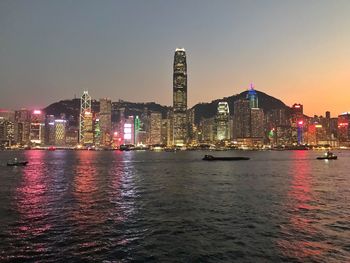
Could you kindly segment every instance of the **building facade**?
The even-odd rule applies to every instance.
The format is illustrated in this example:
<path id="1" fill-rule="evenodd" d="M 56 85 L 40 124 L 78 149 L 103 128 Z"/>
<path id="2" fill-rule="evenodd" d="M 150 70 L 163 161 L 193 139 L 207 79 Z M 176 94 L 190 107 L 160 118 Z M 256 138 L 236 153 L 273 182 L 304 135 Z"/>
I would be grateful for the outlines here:
<path id="1" fill-rule="evenodd" d="M 188 127 L 187 122 L 187 68 L 186 53 L 184 49 L 179 48 L 175 50 L 173 70 L 173 145 L 180 146 L 185 145 L 187 142 Z"/>

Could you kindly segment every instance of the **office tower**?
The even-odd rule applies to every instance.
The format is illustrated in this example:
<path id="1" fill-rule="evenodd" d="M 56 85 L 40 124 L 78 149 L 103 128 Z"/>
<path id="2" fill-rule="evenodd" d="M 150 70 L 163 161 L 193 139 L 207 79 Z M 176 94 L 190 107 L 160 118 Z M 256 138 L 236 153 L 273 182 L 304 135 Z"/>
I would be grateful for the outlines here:
<path id="1" fill-rule="evenodd" d="M 45 118 L 44 115 L 41 110 L 35 110 L 31 113 L 30 128 L 30 142 L 35 145 L 36 144 L 41 145 L 44 141 Z"/>
<path id="2" fill-rule="evenodd" d="M 93 113 L 90 111 L 85 111 L 84 114 L 84 126 L 83 133 L 84 137 L 82 143 L 82 144 L 86 146 L 92 146 L 94 143 L 94 124 Z"/>
<path id="3" fill-rule="evenodd" d="M 250 108 L 258 108 L 258 97 L 256 91 L 255 92 L 254 87 L 252 83 L 250 87 L 250 88 L 247 94 L 247 99 L 249 100 Z"/>
<path id="4" fill-rule="evenodd" d="M 20 109 L 22 110 L 15 111 L 15 141 L 19 144 L 24 145 L 28 145 L 30 142 L 29 138 L 30 134 L 30 111 L 25 109 Z"/>
<path id="5" fill-rule="evenodd" d="M 150 145 L 161 144 L 162 142 L 161 134 L 162 122 L 162 114 L 159 112 L 151 112 L 150 115 L 149 119 L 150 121 L 149 143 Z"/>
<path id="6" fill-rule="evenodd" d="M 167 115 L 167 141 L 166 145 L 168 146 L 172 146 L 173 144 L 173 126 L 174 121 L 173 114 L 173 110 L 168 110 Z"/>
<path id="7" fill-rule="evenodd" d="M 79 142 L 79 132 L 76 126 L 73 126 L 69 125 L 69 121 L 67 121 L 66 126 L 66 133 L 65 144 L 66 146 L 75 147 Z"/>
<path id="8" fill-rule="evenodd" d="M 293 106 L 291 108 L 291 114 L 292 134 L 292 143 L 297 144 L 301 144 L 304 142 L 303 137 L 305 122 L 303 112 L 303 105 L 299 104 L 293 104 Z"/>
<path id="9" fill-rule="evenodd" d="M 57 119 L 54 121 L 55 133 L 55 145 L 58 146 L 65 146 L 66 140 L 65 142 L 66 136 L 66 120 L 61 119 Z"/>
<path id="10" fill-rule="evenodd" d="M 139 135 L 141 130 L 141 121 L 138 115 L 137 115 L 134 120 L 134 143 L 135 145 L 139 145 L 140 141 Z"/>
<path id="11" fill-rule="evenodd" d="M 254 138 L 258 138 L 263 139 L 264 137 L 264 113 L 262 109 L 258 108 L 252 108 L 251 111 L 251 117 L 250 115 L 251 123 L 251 137 Z"/>
<path id="12" fill-rule="evenodd" d="M 90 94 L 89 96 L 88 91 L 84 91 L 82 96 L 81 99 L 80 114 L 79 123 L 79 143 L 82 144 L 88 144 L 93 143 L 93 139 L 90 138 L 94 135 L 91 135 L 92 131 L 93 133 L 92 126 L 92 116 L 91 99 Z"/>
<path id="13" fill-rule="evenodd" d="M 127 144 L 124 140 L 124 125 L 126 121 L 125 114 L 125 108 L 123 107 L 119 107 L 118 110 L 118 118 L 117 131 L 119 134 L 120 140 L 120 144 Z M 129 138 L 128 140 L 130 140 Z"/>
<path id="14" fill-rule="evenodd" d="M 230 136 L 229 123 L 229 106 L 227 102 L 219 102 L 218 105 L 217 109 L 216 124 L 216 130 L 217 128 L 216 136 L 218 141 L 230 139 L 229 134 Z"/>
<path id="15" fill-rule="evenodd" d="M 0 110 L 0 147 L 11 147 L 14 143 L 15 145 L 15 112 L 13 111 L 4 110 Z"/>
<path id="16" fill-rule="evenodd" d="M 239 99 L 234 102 L 234 134 L 235 138 L 250 138 L 251 136 L 250 127 L 251 123 L 250 108 L 250 101 L 246 99 Z"/>
<path id="17" fill-rule="evenodd" d="M 112 126 L 111 119 L 112 105 L 111 100 L 104 98 L 105 99 L 100 99 L 100 107 L 99 118 L 100 138 L 100 144 L 104 146 L 108 146 L 110 145 L 111 137 L 111 132 Z"/>
<path id="18" fill-rule="evenodd" d="M 191 144 L 198 144 L 197 127 L 195 123 L 195 109 L 193 108 L 187 110 L 187 115 L 188 133 L 188 143 Z"/>
<path id="19" fill-rule="evenodd" d="M 0 148 L 5 147 L 11 147 L 15 142 L 14 137 L 14 133 L 15 129 L 14 122 L 9 120 L 10 119 L 6 117 L 0 117 Z"/>
<path id="20" fill-rule="evenodd" d="M 123 144 L 134 144 L 134 118 L 133 116 L 129 116 L 129 117 L 125 119 L 125 121 L 123 125 Z"/>
<path id="21" fill-rule="evenodd" d="M 350 146 L 350 112 L 346 112 L 341 114 L 338 116 L 338 138 L 341 145 L 346 146 Z"/>
<path id="22" fill-rule="evenodd" d="M 325 115 L 325 119 L 324 124 L 326 132 L 326 136 L 328 140 L 331 139 L 331 115 L 329 111 L 326 111 Z"/>
<path id="23" fill-rule="evenodd" d="M 55 116 L 53 115 L 47 115 L 45 119 L 45 145 L 54 145 L 55 143 Z"/>
<path id="24" fill-rule="evenodd" d="M 210 143 L 214 141 L 215 139 L 215 118 L 202 118 L 199 125 L 199 141 L 203 143 Z"/>
<path id="25" fill-rule="evenodd" d="M 187 142 L 187 135 L 188 131 L 186 110 L 187 112 L 187 69 L 186 54 L 184 49 L 179 49 L 179 48 L 175 50 L 173 70 L 173 132 L 173 144 L 179 146 L 185 145 Z"/>

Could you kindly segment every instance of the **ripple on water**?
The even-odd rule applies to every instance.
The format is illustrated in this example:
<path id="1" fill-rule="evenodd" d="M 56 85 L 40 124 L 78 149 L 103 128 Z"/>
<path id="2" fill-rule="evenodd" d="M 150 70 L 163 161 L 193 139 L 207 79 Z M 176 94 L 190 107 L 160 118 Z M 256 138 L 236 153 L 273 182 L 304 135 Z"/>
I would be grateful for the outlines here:
<path id="1" fill-rule="evenodd" d="M 345 161 L 350 152 L 339 152 L 339 160 L 331 164 L 313 161 L 317 153 L 310 151 L 278 152 L 243 152 L 252 159 L 247 163 L 209 163 L 200 161 L 205 152 L 179 152 L 175 153 L 71 151 L 26 151 L 21 153 L 25 159 L 30 160 L 30 165 L 21 169 L 0 169 L 0 256 L 0 261 L 29 261 L 54 262 L 58 259 L 69 262 L 127 262 L 131 261 L 178 262 L 350 262 L 350 249 L 349 242 L 350 230 L 349 219 L 350 179 L 348 175 L 350 164 Z M 0 162 L 9 159 L 13 153 L 0 151 Z M 217 153 L 217 154 L 237 156 L 242 152 Z"/>

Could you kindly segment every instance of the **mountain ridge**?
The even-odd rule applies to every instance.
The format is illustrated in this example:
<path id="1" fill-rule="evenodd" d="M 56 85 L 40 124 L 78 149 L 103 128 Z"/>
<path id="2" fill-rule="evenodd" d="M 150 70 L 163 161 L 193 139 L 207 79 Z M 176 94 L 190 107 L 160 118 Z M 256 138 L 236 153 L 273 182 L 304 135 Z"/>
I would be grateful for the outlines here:
<path id="1" fill-rule="evenodd" d="M 233 113 L 235 100 L 246 98 L 248 92 L 247 90 L 237 94 L 219 99 L 212 100 L 211 102 L 198 103 L 191 108 L 195 110 L 195 123 L 199 123 L 202 118 L 210 118 L 216 116 L 218 102 L 224 101 L 228 102 L 231 116 Z M 125 115 L 137 115 L 142 113 L 145 108 L 151 111 L 156 111 L 161 112 L 164 118 L 165 118 L 168 111 L 172 107 L 159 104 L 155 102 L 145 102 L 141 103 L 120 100 L 112 103 L 120 107 L 125 107 Z M 73 116 L 78 117 L 80 109 L 80 99 L 78 98 L 68 100 L 62 100 L 51 104 L 43 109 L 47 115 L 53 115 L 58 117 L 62 114 L 69 116 Z M 261 108 L 266 112 L 275 109 L 290 108 L 280 100 L 263 92 L 256 90 L 259 106 Z M 99 112 L 99 102 L 93 99 L 92 104 L 92 111 Z M 112 120 L 116 118 L 112 114 Z"/>

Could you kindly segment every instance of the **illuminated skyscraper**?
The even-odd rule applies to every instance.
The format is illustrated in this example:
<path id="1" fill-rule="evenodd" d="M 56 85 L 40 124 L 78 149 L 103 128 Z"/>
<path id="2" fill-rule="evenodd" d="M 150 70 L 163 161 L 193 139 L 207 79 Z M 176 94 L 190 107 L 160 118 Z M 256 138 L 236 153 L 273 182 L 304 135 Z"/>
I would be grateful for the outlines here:
<path id="1" fill-rule="evenodd" d="M 216 131 L 217 140 L 225 140 L 229 139 L 230 132 L 229 129 L 229 106 L 227 102 L 219 102 L 218 104 L 216 120 L 217 124 L 216 122 L 217 133 Z"/>
<path id="2" fill-rule="evenodd" d="M 3 117 L 0 117 L 0 148 L 4 147 L 8 147 L 14 144 L 14 129 L 15 127 L 13 122 Z"/>
<path id="3" fill-rule="evenodd" d="M 304 142 L 303 135 L 304 131 L 305 123 L 303 112 L 303 105 L 301 104 L 294 104 L 291 109 L 291 113 L 292 131 L 292 142 L 295 144 L 301 144 Z"/>
<path id="4" fill-rule="evenodd" d="M 251 111 L 251 117 L 250 115 L 251 121 L 251 137 L 254 138 L 261 138 L 261 140 L 264 136 L 264 113 L 262 109 L 258 108 L 252 108 Z"/>
<path id="5" fill-rule="evenodd" d="M 92 115 L 91 102 L 91 98 L 87 91 L 84 91 L 82 96 L 81 99 L 80 116 L 79 121 L 79 143 L 84 144 L 86 144 L 88 140 L 90 142 L 91 140 L 89 132 L 92 132 Z M 85 137 L 89 137 L 90 138 L 85 138 Z M 90 128 L 91 125 L 91 130 Z"/>
<path id="6" fill-rule="evenodd" d="M 30 135 L 30 111 L 25 109 L 21 109 L 21 110 L 15 112 L 15 141 L 20 144 L 23 145 L 28 144 L 30 143 L 29 139 Z"/>
<path id="7" fill-rule="evenodd" d="M 173 144 L 179 146 L 183 145 L 187 143 L 187 135 L 188 131 L 187 120 L 187 113 L 186 115 L 187 107 L 187 71 L 186 54 L 184 49 L 179 49 L 179 48 L 175 50 L 173 70 L 173 125 Z"/>
<path id="8" fill-rule="evenodd" d="M 161 134 L 162 121 L 162 117 L 161 113 L 157 112 L 151 112 L 150 115 L 150 131 L 149 136 L 150 134 L 149 143 L 149 144 L 153 145 L 156 144 L 160 144 L 162 143 Z"/>
<path id="9" fill-rule="evenodd" d="M 134 122 L 134 144 L 137 145 L 140 143 L 139 139 L 139 134 L 141 130 L 141 122 L 139 116 L 136 116 Z"/>
<path id="10" fill-rule="evenodd" d="M 235 138 L 247 138 L 251 137 L 250 128 L 250 124 L 251 120 L 250 115 L 250 104 L 249 100 L 245 99 L 239 99 L 234 102 L 234 134 Z"/>
<path id="11" fill-rule="evenodd" d="M 124 144 L 134 144 L 134 118 L 133 116 L 129 116 L 129 117 L 125 119 L 125 121 L 123 125 L 123 140 Z"/>
<path id="12" fill-rule="evenodd" d="M 251 85 L 247 95 L 247 99 L 249 100 L 250 108 L 258 108 L 258 99 L 256 91 L 255 92 L 254 87 L 252 83 Z"/>
<path id="13" fill-rule="evenodd" d="M 350 146 L 350 112 L 345 112 L 338 116 L 338 137 L 340 144 L 346 146 Z"/>
<path id="14" fill-rule="evenodd" d="M 111 119 L 112 105 L 111 100 L 104 98 L 105 99 L 100 99 L 100 106 L 99 119 L 100 133 L 101 131 L 100 141 L 101 145 L 107 146 L 110 145 L 111 137 L 111 132 L 112 126 Z"/>
<path id="15" fill-rule="evenodd" d="M 66 140 L 65 142 L 66 136 L 66 120 L 60 119 L 56 119 L 54 123 L 55 131 L 55 145 L 60 146 L 65 146 Z"/>
<path id="16" fill-rule="evenodd" d="M 234 102 L 234 136 L 238 139 L 244 144 L 253 146 L 262 145 L 264 138 L 264 114 L 263 109 L 258 108 L 258 98 L 256 92 L 252 85 L 245 99 L 240 99 Z"/>
<path id="17" fill-rule="evenodd" d="M 40 111 L 42 110 L 35 110 L 31 113 L 30 130 L 30 142 L 33 144 L 39 144 L 43 143 L 44 139 L 44 135 L 45 119 L 44 114 Z"/>

